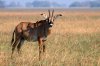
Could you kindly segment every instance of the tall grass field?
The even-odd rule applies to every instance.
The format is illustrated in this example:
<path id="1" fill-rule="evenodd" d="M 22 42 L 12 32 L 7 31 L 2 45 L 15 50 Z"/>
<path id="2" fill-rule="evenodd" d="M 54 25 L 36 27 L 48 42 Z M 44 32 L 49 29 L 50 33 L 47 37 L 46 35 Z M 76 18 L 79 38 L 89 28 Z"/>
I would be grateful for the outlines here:
<path id="1" fill-rule="evenodd" d="M 40 62 L 38 58 L 39 56 L 39 52 L 38 43 L 36 42 L 31 42 L 25 41 L 21 49 L 21 54 L 18 54 L 16 50 L 15 52 L 12 59 L 11 58 L 11 44 L 10 44 L 12 36 L 13 31 L 16 25 L 20 23 L 21 22 L 32 22 L 34 23 L 39 20 L 44 19 L 44 18 L 39 14 L 44 13 L 48 14 L 47 10 L 40 10 L 18 11 L 10 11 L 4 10 L 6 11 L 0 11 L 0 66 L 40 66 L 40 63 L 42 63 L 42 66 L 100 66 L 100 11 L 94 11 L 78 10 L 74 11 L 70 10 L 65 10 L 61 11 L 59 10 L 55 10 L 55 14 L 62 14 L 63 16 L 58 18 L 54 23 L 54 26 L 52 27 L 52 31 L 50 35 L 47 37 L 47 41 L 45 42 L 46 46 L 46 51 L 43 57 L 45 58 Z"/>

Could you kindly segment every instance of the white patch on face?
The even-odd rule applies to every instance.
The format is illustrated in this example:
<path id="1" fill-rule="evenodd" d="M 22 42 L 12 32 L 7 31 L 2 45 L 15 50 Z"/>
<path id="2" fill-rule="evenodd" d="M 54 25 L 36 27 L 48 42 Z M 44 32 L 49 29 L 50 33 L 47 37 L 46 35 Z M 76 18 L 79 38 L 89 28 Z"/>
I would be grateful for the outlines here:
<path id="1" fill-rule="evenodd" d="M 49 24 L 52 26 L 53 26 L 53 24 Z"/>

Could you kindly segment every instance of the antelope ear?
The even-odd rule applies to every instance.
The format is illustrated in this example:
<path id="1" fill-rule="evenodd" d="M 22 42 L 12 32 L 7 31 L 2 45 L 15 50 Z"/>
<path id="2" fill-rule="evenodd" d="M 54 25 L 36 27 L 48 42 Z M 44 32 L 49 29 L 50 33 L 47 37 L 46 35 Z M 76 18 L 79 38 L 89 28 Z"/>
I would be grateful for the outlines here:
<path id="1" fill-rule="evenodd" d="M 62 16 L 62 14 L 59 14 L 59 16 Z"/>
<path id="2" fill-rule="evenodd" d="M 59 17 L 60 16 L 62 16 L 62 14 L 58 14 L 54 16 L 53 21 Z"/>
<path id="3" fill-rule="evenodd" d="M 43 14 L 39 14 L 42 15 L 46 20 L 48 17 L 45 13 L 41 13 Z"/>

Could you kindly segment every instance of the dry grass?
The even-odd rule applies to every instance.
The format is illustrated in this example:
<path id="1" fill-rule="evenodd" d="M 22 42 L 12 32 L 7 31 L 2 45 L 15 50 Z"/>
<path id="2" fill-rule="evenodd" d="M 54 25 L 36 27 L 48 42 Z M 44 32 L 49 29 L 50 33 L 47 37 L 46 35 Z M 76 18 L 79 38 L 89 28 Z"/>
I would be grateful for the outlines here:
<path id="1" fill-rule="evenodd" d="M 46 53 L 44 57 L 44 60 L 42 61 L 41 62 L 43 66 L 100 66 L 100 12 L 88 11 L 89 12 L 83 11 L 60 11 L 56 13 L 62 13 L 63 15 L 64 16 L 56 20 L 52 29 L 52 32 L 50 36 L 48 36 L 48 40 L 46 42 Z M 43 11 L 42 12 L 38 11 L 39 12 L 34 11 L 26 12 L 11 12 L 3 11 L 5 12 L 0 12 L 0 66 L 39 66 L 40 63 L 38 59 L 38 46 L 37 42 L 29 42 L 25 41 L 24 45 L 22 47 L 22 53 L 23 54 L 19 55 L 16 53 L 14 53 L 14 55 L 13 59 L 10 58 L 11 52 L 11 48 L 10 43 L 12 35 L 12 31 L 13 31 L 15 26 L 19 23 L 23 21 L 34 22 L 38 21 L 36 20 L 44 19 L 38 14 L 41 14 Z"/>

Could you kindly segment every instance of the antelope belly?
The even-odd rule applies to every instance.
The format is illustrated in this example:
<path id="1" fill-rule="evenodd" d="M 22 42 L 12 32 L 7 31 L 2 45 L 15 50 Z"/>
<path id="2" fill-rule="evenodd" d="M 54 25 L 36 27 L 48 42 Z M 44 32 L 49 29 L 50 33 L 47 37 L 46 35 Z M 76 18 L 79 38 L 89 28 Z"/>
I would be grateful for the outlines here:
<path id="1" fill-rule="evenodd" d="M 32 41 L 37 41 L 38 37 L 37 39 L 37 36 L 32 36 Z"/>

